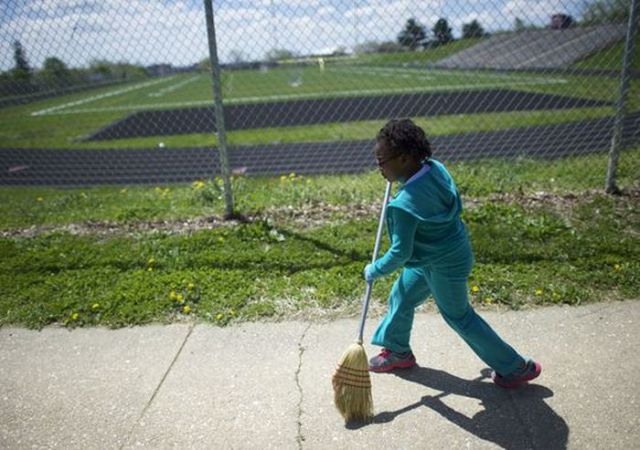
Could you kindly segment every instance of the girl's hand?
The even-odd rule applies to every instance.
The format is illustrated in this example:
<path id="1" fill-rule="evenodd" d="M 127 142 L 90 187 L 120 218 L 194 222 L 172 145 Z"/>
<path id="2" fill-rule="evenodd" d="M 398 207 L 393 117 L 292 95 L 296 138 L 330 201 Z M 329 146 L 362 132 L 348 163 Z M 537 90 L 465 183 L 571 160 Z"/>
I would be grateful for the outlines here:
<path id="1" fill-rule="evenodd" d="M 364 269 L 363 275 L 366 282 L 369 283 L 373 282 L 374 278 L 372 272 L 372 264 L 367 264 Z"/>

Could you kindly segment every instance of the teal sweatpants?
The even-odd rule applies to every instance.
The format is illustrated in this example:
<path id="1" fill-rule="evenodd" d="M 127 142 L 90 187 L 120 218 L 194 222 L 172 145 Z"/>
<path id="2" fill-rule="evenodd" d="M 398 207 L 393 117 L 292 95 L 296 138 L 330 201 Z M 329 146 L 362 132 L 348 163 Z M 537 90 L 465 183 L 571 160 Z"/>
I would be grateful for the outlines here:
<path id="1" fill-rule="evenodd" d="M 372 339 L 372 344 L 381 346 L 395 352 L 410 352 L 410 338 L 414 317 L 415 308 L 426 300 L 429 296 L 433 296 L 442 316 L 449 326 L 461 336 L 481 360 L 500 374 L 509 374 L 524 362 L 524 358 L 505 342 L 497 334 L 475 311 L 469 303 L 467 280 L 472 264 L 470 257 L 467 264 L 458 265 L 454 271 L 448 270 L 440 272 L 428 267 L 412 268 L 405 268 L 393 286 L 389 297 L 387 314 L 379 325 Z"/>

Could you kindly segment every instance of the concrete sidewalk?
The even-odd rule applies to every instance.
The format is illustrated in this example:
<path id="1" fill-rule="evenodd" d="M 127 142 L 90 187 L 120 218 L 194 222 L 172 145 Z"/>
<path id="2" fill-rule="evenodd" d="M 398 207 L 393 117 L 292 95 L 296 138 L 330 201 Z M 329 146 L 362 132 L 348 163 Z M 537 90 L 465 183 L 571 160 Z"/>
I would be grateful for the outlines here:
<path id="1" fill-rule="evenodd" d="M 358 326 L 355 319 L 323 323 L 256 323 L 220 328 L 207 325 L 147 326 L 115 330 L 47 328 L 40 332 L 8 327 L 0 328 L 0 448 L 118 449 L 123 448 L 332 448 L 396 448 L 447 449 L 452 448 L 637 449 L 640 442 L 640 395 L 636 383 L 640 368 L 640 301 L 596 304 L 582 307 L 550 307 L 518 312 L 485 312 L 481 315 L 513 346 L 543 363 L 543 375 L 532 384 L 508 392 L 491 384 L 486 368 L 435 312 L 417 314 L 412 344 L 420 366 L 393 374 L 372 374 L 376 418 L 372 424 L 345 426 L 332 404 L 331 374 L 343 350 L 353 341 Z M 365 331 L 370 334 L 378 319 L 371 319 Z M 366 346 L 370 357 L 376 349 Z"/>

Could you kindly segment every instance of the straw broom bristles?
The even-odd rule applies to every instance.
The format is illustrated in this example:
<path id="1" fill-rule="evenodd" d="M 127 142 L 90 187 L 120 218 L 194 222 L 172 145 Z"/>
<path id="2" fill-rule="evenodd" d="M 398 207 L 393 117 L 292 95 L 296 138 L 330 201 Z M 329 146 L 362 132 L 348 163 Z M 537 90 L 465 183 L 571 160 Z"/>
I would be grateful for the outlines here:
<path id="1" fill-rule="evenodd" d="M 336 370 L 332 378 L 332 382 L 334 391 L 334 402 L 336 407 L 347 423 L 352 420 L 358 420 L 369 421 L 373 416 L 373 404 L 371 388 L 371 383 L 367 355 L 361 343 L 354 343 L 344 352 Z"/>

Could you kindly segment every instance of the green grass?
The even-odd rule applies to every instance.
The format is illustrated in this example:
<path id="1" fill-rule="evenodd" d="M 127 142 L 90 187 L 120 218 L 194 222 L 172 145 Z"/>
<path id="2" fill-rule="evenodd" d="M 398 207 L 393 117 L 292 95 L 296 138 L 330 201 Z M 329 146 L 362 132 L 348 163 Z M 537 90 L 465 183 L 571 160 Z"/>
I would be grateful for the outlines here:
<path id="1" fill-rule="evenodd" d="M 598 51 L 584 59 L 574 64 L 573 67 L 579 68 L 600 69 L 611 69 L 616 70 L 621 69 L 623 60 L 624 48 L 625 44 L 623 40 L 604 49 Z M 632 63 L 631 67 L 634 69 L 640 69 L 640 35 L 636 35 L 634 52 L 632 58 Z"/>
<path id="2" fill-rule="evenodd" d="M 0 231 L 37 226 L 59 226 L 75 223 L 106 221 L 121 224 L 145 221 L 176 220 L 214 215 L 221 216 L 225 211 L 220 179 L 203 183 L 150 186 L 133 186 L 123 187 L 111 186 L 64 189 L 36 187 L 3 187 L 0 191 Z M 496 193 L 550 191 L 555 192 L 568 192 L 602 188 L 607 167 L 606 155 L 591 155 L 544 162 L 530 160 L 459 162 L 450 166 L 462 195 L 473 198 L 484 197 Z M 351 175 L 306 177 L 296 175 L 279 178 L 233 177 L 232 185 L 236 208 L 240 213 L 248 215 L 261 214 L 273 209 L 285 207 L 295 210 L 322 205 L 346 206 L 368 204 L 375 202 L 384 186 L 378 173 L 373 172 L 356 176 Z M 618 179 L 621 186 L 637 184 L 640 148 L 621 153 L 618 170 Z"/>
<path id="3" fill-rule="evenodd" d="M 167 148 L 201 147 L 218 145 L 216 137 L 208 134 L 194 134 L 127 139 L 118 139 L 96 142 L 78 142 L 70 139 L 67 134 L 71 126 L 68 122 L 70 116 L 51 116 L 41 121 L 41 126 L 34 126 L 35 122 L 28 126 L 12 117 L 7 117 L 7 129 L 12 122 L 15 126 L 3 136 L 6 147 L 59 149 L 68 148 L 88 149 L 137 148 L 157 147 L 161 142 Z M 555 111 L 541 111 L 439 116 L 427 118 L 415 118 L 416 122 L 425 127 L 431 136 L 480 131 L 488 131 L 524 127 L 565 123 L 611 116 L 614 110 L 610 107 L 600 107 Z M 385 122 L 380 120 L 289 127 L 232 131 L 227 134 L 229 145 L 252 145 L 282 143 L 322 142 L 371 139 Z M 86 124 L 89 128 L 93 118 L 78 116 L 73 126 L 77 130 Z"/>
<path id="4" fill-rule="evenodd" d="M 482 39 L 476 38 L 471 39 L 463 39 L 455 41 L 443 46 L 423 51 L 410 51 L 386 53 L 360 54 L 355 58 L 344 59 L 344 58 L 337 59 L 333 64 L 339 64 L 374 65 L 383 66 L 387 65 L 394 66 L 405 64 L 420 66 L 438 61 L 479 43 Z M 327 61 L 331 62 L 331 58 Z"/>
<path id="5" fill-rule="evenodd" d="M 222 214 L 223 204 L 217 184 L 147 187 L 76 189 L 0 188 L 0 226 L 5 236 L 0 239 L 0 325 L 13 324 L 37 328 L 56 322 L 67 326 L 100 325 L 115 327 L 154 322 L 166 323 L 183 320 L 198 320 L 222 325 L 232 322 L 299 315 L 310 317 L 333 317 L 357 312 L 362 290 L 361 269 L 370 257 L 379 199 L 384 183 L 376 172 L 356 176 L 290 177 L 256 179 L 234 178 L 238 211 L 255 217 L 250 223 L 221 226 L 178 234 L 175 230 L 142 227 L 146 222 L 175 220 L 174 226 L 190 218 Z M 619 184 L 633 187 L 635 196 L 611 197 L 600 193 L 606 161 L 602 156 L 582 157 L 553 162 L 520 161 L 454 164 L 450 166 L 467 205 L 464 216 L 470 231 L 477 262 L 470 281 L 472 302 L 477 305 L 502 305 L 515 309 L 525 306 L 636 298 L 640 282 L 640 223 L 637 169 L 640 149 L 622 153 Z M 374 305 L 382 306 L 393 277 L 375 285 Z M 72 224 L 94 227 L 94 231 L 75 234 L 72 227 L 46 230 L 42 226 L 59 227 Z M 116 232 L 107 232 L 107 222 Z M 14 232 L 36 226 L 30 231 Z"/>

